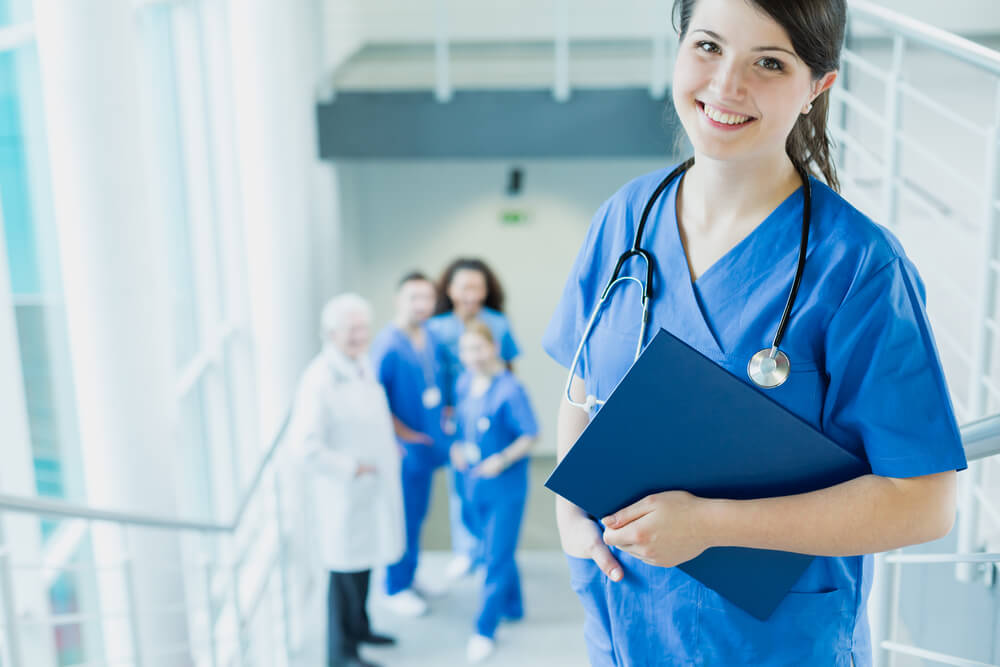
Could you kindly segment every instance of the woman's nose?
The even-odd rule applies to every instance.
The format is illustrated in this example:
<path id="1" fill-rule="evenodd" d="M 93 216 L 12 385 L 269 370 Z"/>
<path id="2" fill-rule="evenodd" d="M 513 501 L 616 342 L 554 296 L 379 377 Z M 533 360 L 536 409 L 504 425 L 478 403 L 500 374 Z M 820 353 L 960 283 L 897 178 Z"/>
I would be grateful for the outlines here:
<path id="1" fill-rule="evenodd" d="M 736 63 L 732 61 L 724 61 L 719 63 L 715 71 L 712 81 L 715 92 L 719 95 L 722 100 L 729 99 L 737 99 L 742 97 L 744 92 L 743 72 L 741 67 Z"/>

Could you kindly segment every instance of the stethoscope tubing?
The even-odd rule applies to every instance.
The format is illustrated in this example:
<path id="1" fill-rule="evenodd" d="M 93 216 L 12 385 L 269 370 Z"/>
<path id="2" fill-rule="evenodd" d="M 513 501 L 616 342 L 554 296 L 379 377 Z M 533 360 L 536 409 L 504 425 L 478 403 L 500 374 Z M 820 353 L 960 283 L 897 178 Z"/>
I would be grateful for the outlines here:
<path id="1" fill-rule="evenodd" d="M 623 282 L 634 281 L 642 288 L 642 319 L 635 356 L 637 360 L 642 351 L 649 317 L 649 306 L 653 297 L 652 280 L 655 266 L 653 256 L 641 246 L 642 236 L 653 207 L 663 193 L 671 183 L 694 164 L 693 156 L 676 167 L 659 184 L 647 201 L 636 230 L 631 248 L 622 253 L 609 280 L 589 319 L 571 363 L 565 389 L 566 397 L 571 404 L 589 411 L 596 405 L 601 405 L 605 402 L 589 394 L 583 404 L 572 399 L 571 392 L 573 377 L 586 343 L 601 311 L 615 286 Z M 801 234 L 796 271 L 783 312 L 773 338 L 770 350 L 763 350 L 773 362 L 780 356 L 785 368 L 785 376 L 776 383 L 762 382 L 748 369 L 751 380 L 761 388 L 772 388 L 780 385 L 787 377 L 789 363 L 780 346 L 787 329 L 804 273 L 811 225 L 811 185 L 808 173 L 801 165 L 794 165 L 803 183 L 804 203 Z M 632 276 L 619 276 L 625 262 L 636 255 L 646 263 L 646 282 Z"/>

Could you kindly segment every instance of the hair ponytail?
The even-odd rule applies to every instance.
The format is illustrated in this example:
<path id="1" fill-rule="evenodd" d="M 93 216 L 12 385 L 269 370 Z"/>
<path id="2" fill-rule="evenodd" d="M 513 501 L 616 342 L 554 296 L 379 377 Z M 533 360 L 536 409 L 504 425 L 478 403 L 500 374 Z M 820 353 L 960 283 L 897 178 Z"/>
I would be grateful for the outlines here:
<path id="1" fill-rule="evenodd" d="M 810 112 L 801 116 L 793 128 L 786 143 L 786 152 L 796 167 L 821 178 L 834 190 L 839 192 L 840 186 L 832 156 L 832 142 L 828 129 L 830 98 L 830 91 L 828 90 L 820 94 L 814 101 Z"/>

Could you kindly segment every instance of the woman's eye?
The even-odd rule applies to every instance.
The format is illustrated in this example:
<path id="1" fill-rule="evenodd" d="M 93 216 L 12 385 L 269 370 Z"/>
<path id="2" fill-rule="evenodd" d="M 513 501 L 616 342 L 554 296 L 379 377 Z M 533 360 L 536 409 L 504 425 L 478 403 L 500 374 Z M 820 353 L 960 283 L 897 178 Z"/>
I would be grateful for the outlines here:
<path id="1" fill-rule="evenodd" d="M 718 53 L 720 50 L 717 44 L 713 42 L 705 40 L 697 41 L 694 47 L 707 53 Z"/>
<path id="2" fill-rule="evenodd" d="M 772 57 L 766 57 L 759 60 L 757 64 L 770 71 L 784 71 L 784 66 L 782 62 Z"/>

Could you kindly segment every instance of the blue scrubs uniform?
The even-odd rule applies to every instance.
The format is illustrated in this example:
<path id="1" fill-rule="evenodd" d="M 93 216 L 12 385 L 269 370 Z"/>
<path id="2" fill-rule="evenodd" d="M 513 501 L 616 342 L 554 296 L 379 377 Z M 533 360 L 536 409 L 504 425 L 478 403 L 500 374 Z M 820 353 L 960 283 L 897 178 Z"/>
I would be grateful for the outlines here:
<path id="1" fill-rule="evenodd" d="M 528 492 L 528 459 L 524 458 L 514 463 L 495 478 L 481 478 L 473 466 L 460 476 L 463 504 L 463 519 L 471 534 L 478 539 L 481 546 L 480 558 L 485 566 L 485 581 L 476 623 L 476 633 L 492 639 L 501 619 L 520 619 L 524 613 L 520 581 L 515 559 L 515 553 Z M 538 432 L 537 423 L 525 390 L 510 372 L 504 371 L 496 377 L 487 391 L 481 397 L 472 397 L 467 392 L 468 380 L 459 384 L 460 400 L 456 410 L 459 442 L 473 444 L 481 461 L 502 450 L 524 435 L 535 436 Z"/>
<path id="2" fill-rule="evenodd" d="M 900 479 L 965 468 L 966 460 L 924 305 L 925 295 L 921 280 L 896 239 L 813 178 L 813 216 L 804 277 L 782 346 L 792 363 L 790 379 L 767 394 L 870 463 L 874 474 Z M 592 561 L 570 558 L 571 583 L 586 608 L 585 634 L 592 665 L 625 667 L 655 665 L 848 665 L 870 666 L 872 651 L 866 607 L 872 583 L 872 556 L 816 558 L 769 620 L 760 622 L 676 568 L 653 567 L 615 549 L 626 575 L 621 583 L 610 583 Z M 749 357 L 771 344 L 795 273 L 803 207 L 801 188 L 779 205 L 756 229 L 692 283 L 676 222 L 676 180 L 653 206 L 642 244 L 655 255 L 654 290 L 647 339 L 662 326 L 744 381 Z M 588 320 L 621 253 L 630 246 L 644 205 L 668 169 L 631 181 L 597 211 L 542 342 L 549 355 L 568 368 Z M 637 286 L 617 287 L 591 335 L 577 371 L 591 393 L 604 400 L 632 364 L 642 311 Z M 642 276 L 641 260 L 629 259 L 626 274 Z"/>
<path id="3" fill-rule="evenodd" d="M 434 334 L 441 346 L 441 351 L 444 399 L 446 405 L 455 406 L 457 401 L 456 388 L 459 380 L 464 372 L 459 356 L 459 340 L 464 330 L 464 324 L 452 311 L 435 316 L 428 321 L 428 327 Z M 450 501 L 450 526 L 453 551 L 457 554 L 464 554 L 474 559 L 477 546 L 475 538 L 467 532 L 462 519 L 462 506 L 460 497 L 456 490 L 457 478 L 457 471 L 453 471 L 451 480 Z M 498 346 L 498 352 L 501 359 L 509 363 L 519 355 L 519 347 L 512 333 L 509 322 L 504 314 L 484 306 L 477 317 L 489 327 Z"/>
<path id="4" fill-rule="evenodd" d="M 421 526 L 428 510 L 434 470 L 446 462 L 448 443 L 441 430 L 441 419 L 443 404 L 441 397 L 441 365 L 438 357 L 439 347 L 429 331 L 423 349 L 417 350 L 407 335 L 393 324 L 381 331 L 373 342 L 371 352 L 375 371 L 380 382 L 384 387 L 392 413 L 411 429 L 429 436 L 435 441 L 432 445 L 399 441 L 405 452 L 401 468 L 406 530 L 406 551 L 400 562 L 389 567 L 386 574 L 387 594 L 392 595 L 411 587 L 418 562 Z M 435 392 L 438 396 L 436 405 L 425 404 L 425 397 L 432 398 Z"/>

